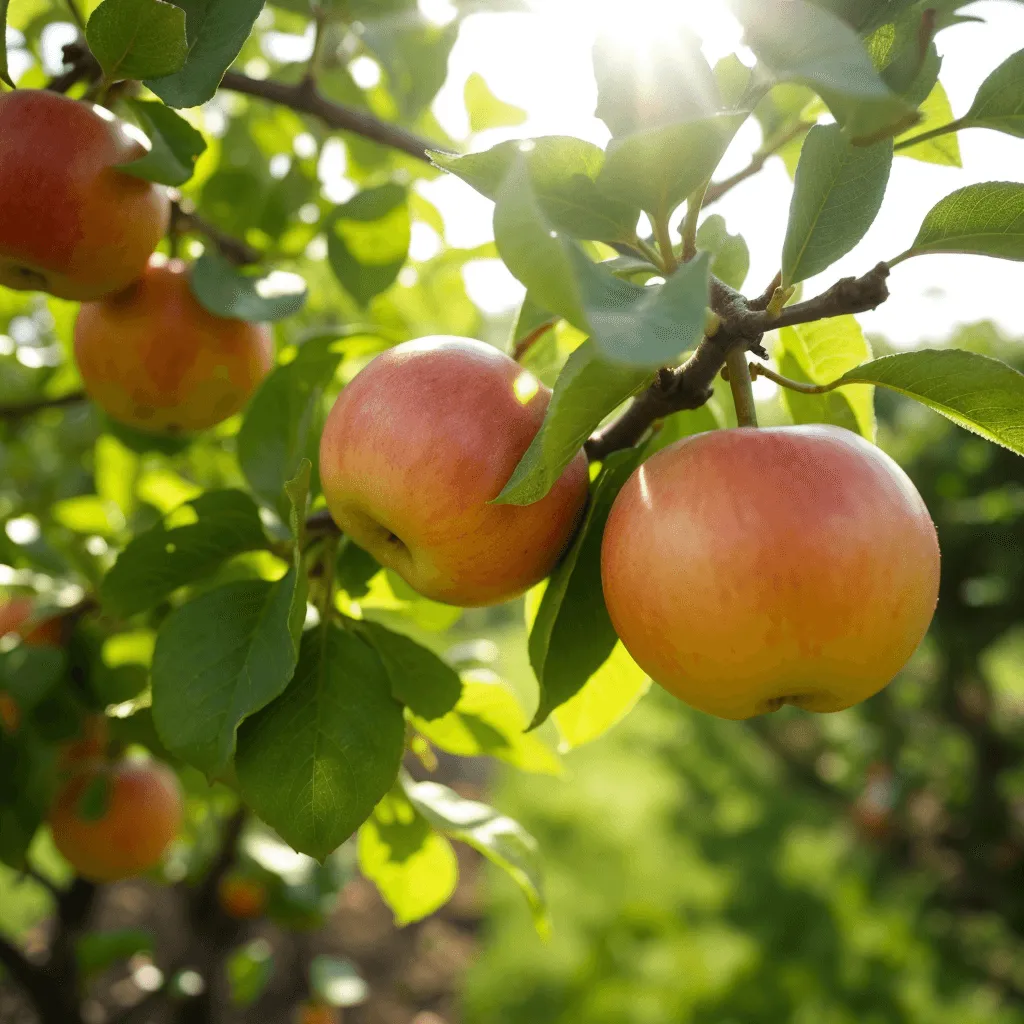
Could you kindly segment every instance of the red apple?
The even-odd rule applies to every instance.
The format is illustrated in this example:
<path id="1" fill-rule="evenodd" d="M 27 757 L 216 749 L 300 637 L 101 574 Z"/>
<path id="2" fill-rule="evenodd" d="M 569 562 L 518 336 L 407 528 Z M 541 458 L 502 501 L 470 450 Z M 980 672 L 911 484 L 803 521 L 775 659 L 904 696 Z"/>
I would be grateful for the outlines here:
<path id="1" fill-rule="evenodd" d="M 139 280 L 122 293 L 82 306 L 75 325 L 75 359 L 89 396 L 115 420 L 151 433 L 193 433 L 213 426 L 241 410 L 273 365 L 273 345 L 267 326 L 216 316 L 204 309 L 190 291 L 187 266 L 177 259 L 165 262 L 154 257 Z"/>
<path id="2" fill-rule="evenodd" d="M 588 466 L 580 451 L 544 499 L 528 507 L 493 503 L 541 426 L 551 393 L 509 357 L 482 342 L 454 337 L 432 337 L 400 345 L 378 356 L 342 391 L 327 420 L 320 448 L 320 474 L 330 512 L 341 529 L 426 598 L 466 607 L 496 604 L 518 595 L 550 574 L 578 523 L 588 492 Z"/>
<path id="3" fill-rule="evenodd" d="M 141 274 L 151 253 L 167 229 L 170 203 L 163 189 L 114 168 L 144 155 L 144 148 L 109 111 L 45 90 L 18 90 L 0 95 L 0 284 L 19 290 L 42 290 L 63 298 L 83 301 L 95 299 L 122 289 Z"/>
<path id="4" fill-rule="evenodd" d="M 55 846 L 82 877 L 95 882 L 112 882 L 142 873 L 157 865 L 180 828 L 183 812 L 183 800 L 177 776 L 169 767 L 158 762 L 123 759 L 115 762 L 85 761 L 57 794 L 49 816 Z"/>
<path id="5" fill-rule="evenodd" d="M 615 629 L 633 658 L 656 682 L 694 707 L 727 719 L 743 719 L 790 704 L 821 712 L 838 711 L 864 700 L 885 686 L 907 662 L 927 631 L 938 599 L 939 551 L 935 529 L 923 500 L 903 470 L 882 451 L 851 432 L 828 425 L 717 431 L 687 438 L 653 455 L 629 480 L 614 503 L 602 544 L 603 591 Z"/>

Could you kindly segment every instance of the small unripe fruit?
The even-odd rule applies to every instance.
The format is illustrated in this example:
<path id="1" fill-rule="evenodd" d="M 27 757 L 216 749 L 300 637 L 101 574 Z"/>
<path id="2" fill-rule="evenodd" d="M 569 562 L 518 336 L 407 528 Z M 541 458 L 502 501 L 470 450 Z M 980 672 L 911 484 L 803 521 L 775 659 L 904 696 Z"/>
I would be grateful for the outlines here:
<path id="1" fill-rule="evenodd" d="M 273 351 L 270 330 L 264 325 L 215 316 L 204 309 L 191 293 L 186 265 L 180 261 L 163 262 L 154 258 L 138 281 L 120 294 L 81 307 L 75 326 L 75 358 L 89 396 L 116 421 L 147 432 L 173 434 L 197 432 L 216 425 L 242 409 L 272 367 Z"/>
<path id="2" fill-rule="evenodd" d="M 320 447 L 321 480 L 330 513 L 343 531 L 421 594 L 435 600 L 466 607 L 495 604 L 517 596 L 549 574 L 574 532 L 587 497 L 589 477 L 585 455 L 578 453 L 544 499 L 527 506 L 493 504 L 540 428 L 551 392 L 505 354 L 476 340 L 435 336 L 403 344 L 378 356 L 344 388 L 327 420 Z"/>
<path id="3" fill-rule="evenodd" d="M 93 300 L 122 289 L 141 274 L 152 251 L 168 228 L 169 202 L 163 189 L 115 168 L 144 155 L 145 149 L 110 112 L 50 91 L 21 89 L 0 95 L 0 284 L 19 290 L 43 290 L 60 297 L 80 301 Z"/>
<path id="4" fill-rule="evenodd" d="M 264 913 L 267 903 L 267 890 L 264 884 L 254 879 L 229 875 L 221 880 L 218 887 L 218 898 L 221 907 L 228 916 L 238 919 L 258 919 Z"/>
<path id="5" fill-rule="evenodd" d="M 341 1024 L 342 1018 L 341 1011 L 335 1007 L 320 1003 L 309 1002 L 301 1005 L 296 1012 L 295 1019 L 296 1024 Z"/>
<path id="6" fill-rule="evenodd" d="M 900 467 L 881 450 L 849 431 L 821 425 L 785 428 L 722 430 L 687 438 L 655 454 L 629 479 L 614 503 L 603 538 L 602 575 L 604 595 L 615 630 L 634 659 L 657 683 L 695 708 L 729 719 L 744 719 L 790 703 L 816 712 L 841 711 L 883 688 L 906 663 L 926 633 L 938 601 L 939 551 L 935 529 L 920 494 Z"/>
<path id="7" fill-rule="evenodd" d="M 125 760 L 110 763 L 86 762 L 59 791 L 51 809 L 49 820 L 55 845 L 80 876 L 93 882 L 107 883 L 138 875 L 157 865 L 180 828 L 183 811 L 182 797 L 177 777 L 170 768 L 157 762 Z"/>

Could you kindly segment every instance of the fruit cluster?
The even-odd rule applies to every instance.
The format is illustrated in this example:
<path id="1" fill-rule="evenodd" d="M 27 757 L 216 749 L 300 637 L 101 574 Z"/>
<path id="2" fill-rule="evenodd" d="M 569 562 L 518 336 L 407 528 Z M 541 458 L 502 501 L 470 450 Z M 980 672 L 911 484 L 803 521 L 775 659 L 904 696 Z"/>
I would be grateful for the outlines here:
<path id="1" fill-rule="evenodd" d="M 20 290 L 38 290 L 83 303 L 75 326 L 75 357 L 87 392 L 114 421 L 151 433 L 189 433 L 209 428 L 240 410 L 272 366 L 272 338 L 266 326 L 214 316 L 191 294 L 187 265 L 153 253 L 169 226 L 170 203 L 165 190 L 122 169 L 146 152 L 131 130 L 106 110 L 44 90 L 16 90 L 0 96 L 0 191 L 17 200 L 0 203 L 0 284 Z"/>
<path id="2" fill-rule="evenodd" d="M 601 564 L 604 598 L 616 632 L 633 658 L 655 681 L 696 708 L 729 719 L 746 718 L 792 704 L 814 711 L 839 711 L 880 691 L 904 665 L 927 631 L 938 598 L 939 552 L 935 529 L 921 496 L 898 465 L 874 445 L 839 427 L 720 430 L 684 439 L 653 455 L 634 472 L 616 499 L 604 531 Z M 483 343 L 459 338 L 429 338 L 397 346 L 377 357 L 342 391 L 327 421 L 320 448 L 320 475 L 328 507 L 342 530 L 426 597 L 463 606 L 494 604 L 517 596 L 552 572 L 581 518 L 588 495 L 588 464 L 581 450 L 542 500 L 525 506 L 493 503 L 538 432 L 551 394 L 513 360 Z"/>

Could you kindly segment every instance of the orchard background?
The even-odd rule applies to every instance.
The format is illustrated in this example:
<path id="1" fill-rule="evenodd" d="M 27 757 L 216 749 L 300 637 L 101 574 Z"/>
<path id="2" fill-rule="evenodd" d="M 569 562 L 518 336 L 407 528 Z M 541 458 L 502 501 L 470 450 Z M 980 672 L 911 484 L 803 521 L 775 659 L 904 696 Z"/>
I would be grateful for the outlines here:
<path id="1" fill-rule="evenodd" d="M 25 1022 L 348 1021 L 385 1024 L 803 1021 L 1024 1022 L 1024 462 L 1024 390 L 1019 261 L 1024 260 L 1024 6 L 935 0 L 737 0 L 705 12 L 668 2 L 330 0 L 319 2 L 9 0 L 2 100 L 38 88 L 105 105 L 148 138 L 148 151 L 118 171 L 172 190 L 158 256 L 189 261 L 187 301 L 227 321 L 273 324 L 273 367 L 243 409 L 205 430 L 158 435 L 119 423 L 73 355 L 78 302 L 0 288 L 0 577 L 4 606 L 31 610 L 0 625 L 0 1021 Z M 678 439 L 751 419 L 767 425 L 827 423 L 875 440 L 909 472 L 937 524 L 943 559 L 939 606 L 928 637 L 893 685 L 855 708 L 823 717 L 792 708 L 742 723 L 712 719 L 654 687 L 617 641 L 600 595 L 600 533 L 616 490 L 644 458 Z M 477 338 L 507 353 L 554 395 L 541 430 L 501 496 L 522 506 L 543 496 L 582 446 L 592 462 L 589 511 L 549 583 L 512 602 L 467 610 L 425 599 L 331 524 L 317 478 L 319 439 L 332 402 L 376 354 L 432 334 Z M 160 862 L 141 877 L 108 885 L 77 876 L 53 845 L 50 808 L 84 750 L 87 758 L 148 756 L 173 767 L 184 794 L 184 820 Z M 331 706 L 294 717 L 294 703 L 317 672 L 330 683 Z M 0 218 L 23 215 L 34 179 L 12 174 Z M 75 814 L 102 819 L 112 795 L 101 786 L 76 796 Z M 41 120 L 35 157 L 60 146 L 59 126 Z M 190 329 L 180 315 L 159 336 L 170 351 Z"/>

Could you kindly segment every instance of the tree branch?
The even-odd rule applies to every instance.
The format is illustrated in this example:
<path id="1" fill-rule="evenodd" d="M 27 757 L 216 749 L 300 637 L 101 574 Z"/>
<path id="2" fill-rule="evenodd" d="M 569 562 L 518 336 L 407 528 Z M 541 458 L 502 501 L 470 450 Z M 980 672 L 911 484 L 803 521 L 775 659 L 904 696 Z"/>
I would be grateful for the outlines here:
<path id="1" fill-rule="evenodd" d="M 15 982 L 21 987 L 40 1013 L 41 1017 L 46 1020 L 51 1001 L 49 997 L 49 985 L 44 971 L 31 963 L 17 946 L 0 935 L 0 962 Z"/>
<path id="2" fill-rule="evenodd" d="M 760 172 L 769 158 L 776 154 L 790 142 L 808 132 L 813 125 L 805 122 L 800 122 L 768 147 L 755 153 L 748 165 L 732 176 L 721 181 L 711 183 L 706 192 L 703 204 L 705 208 L 720 199 L 739 184 Z"/>
<path id="3" fill-rule="evenodd" d="M 16 421 L 20 419 L 48 409 L 60 408 L 80 403 L 88 400 L 88 397 L 84 391 L 77 391 L 53 398 L 42 398 L 34 401 L 9 405 L 0 405 L 0 420 Z"/>
<path id="4" fill-rule="evenodd" d="M 177 232 L 199 234 L 215 244 L 225 258 L 239 266 L 254 264 L 259 262 L 264 258 L 262 253 L 242 240 L 228 234 L 198 214 L 191 208 L 186 209 L 180 201 L 175 201 L 172 205 L 172 214 L 174 227 Z"/>
<path id="5" fill-rule="evenodd" d="M 211 864 L 204 879 L 191 894 L 188 902 L 191 918 L 196 921 L 205 921 L 218 910 L 217 894 L 220 883 L 232 868 L 236 860 L 238 843 L 248 818 L 248 812 L 243 804 L 226 821 L 217 854 Z"/>
<path id="6" fill-rule="evenodd" d="M 401 151 L 420 160 L 428 161 L 427 150 L 450 151 L 446 146 L 432 142 L 400 127 L 380 120 L 368 112 L 334 103 L 322 95 L 311 80 L 305 79 L 296 85 L 270 80 L 257 80 L 240 73 L 228 71 L 225 75 L 220 87 L 257 98 L 280 104 L 298 112 L 317 117 L 331 128 L 354 133 L 378 143 Z"/>
<path id="7" fill-rule="evenodd" d="M 677 369 L 662 371 L 648 390 L 637 397 L 619 418 L 592 436 L 584 446 L 590 460 L 600 460 L 612 452 L 638 444 L 655 421 L 677 411 L 699 408 L 711 398 L 715 378 L 725 365 L 731 352 L 737 349 L 752 351 L 764 358 L 769 356 L 760 343 L 765 333 L 782 327 L 860 312 L 877 307 L 888 297 L 889 265 L 881 263 L 860 278 L 844 278 L 818 297 L 786 308 L 777 316 L 756 307 L 760 300 L 751 302 L 716 278 L 712 278 L 709 300 L 711 307 L 722 322 L 713 336 L 704 338 L 687 362 Z"/>

